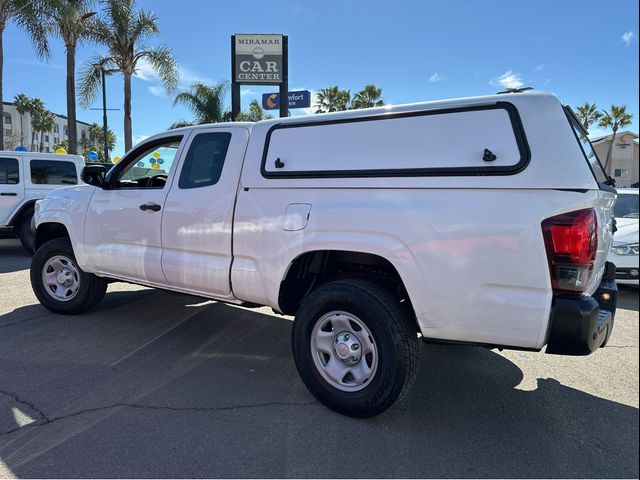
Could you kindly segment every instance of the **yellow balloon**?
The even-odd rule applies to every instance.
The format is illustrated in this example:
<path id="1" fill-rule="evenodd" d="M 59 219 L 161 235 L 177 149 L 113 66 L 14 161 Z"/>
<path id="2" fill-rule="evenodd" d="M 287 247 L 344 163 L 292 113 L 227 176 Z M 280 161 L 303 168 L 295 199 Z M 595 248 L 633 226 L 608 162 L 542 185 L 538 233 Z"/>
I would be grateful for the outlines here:
<path id="1" fill-rule="evenodd" d="M 59 148 L 55 150 L 55 154 L 67 154 L 67 152 L 64 148 L 60 147 L 62 148 Z"/>
<path id="2" fill-rule="evenodd" d="M 153 158 L 156 159 L 158 159 L 160 156 L 159 152 L 154 152 L 153 154 Z"/>
<path id="3" fill-rule="evenodd" d="M 116 164 L 120 161 L 121 157 L 117 156 L 113 158 L 113 163 Z"/>
<path id="4" fill-rule="evenodd" d="M 156 169 L 160 169 L 160 165 L 157 163 L 155 163 L 151 165 L 151 168 Z"/>

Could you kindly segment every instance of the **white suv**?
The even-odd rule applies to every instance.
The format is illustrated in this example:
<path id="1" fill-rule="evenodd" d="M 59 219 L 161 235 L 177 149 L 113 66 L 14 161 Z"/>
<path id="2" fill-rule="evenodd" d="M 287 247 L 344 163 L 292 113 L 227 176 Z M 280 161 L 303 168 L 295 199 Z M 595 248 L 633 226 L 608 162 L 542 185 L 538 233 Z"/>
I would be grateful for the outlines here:
<path id="1" fill-rule="evenodd" d="M 58 187 L 79 184 L 79 174 L 84 166 L 84 159 L 78 155 L 65 155 L 45 153 L 5 151 L 0 151 L 0 238 L 12 238 L 19 237 L 23 247 L 33 253 L 33 233 L 32 224 L 34 205 L 37 200 L 45 197 L 48 192 Z"/>

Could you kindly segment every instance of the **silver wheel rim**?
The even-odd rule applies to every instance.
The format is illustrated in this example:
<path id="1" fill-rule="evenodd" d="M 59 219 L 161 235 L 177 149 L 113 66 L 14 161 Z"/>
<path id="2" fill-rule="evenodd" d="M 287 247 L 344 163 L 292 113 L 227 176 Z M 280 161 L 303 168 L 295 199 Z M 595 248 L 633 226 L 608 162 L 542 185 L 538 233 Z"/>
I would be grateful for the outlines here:
<path id="1" fill-rule="evenodd" d="M 77 294 L 79 289 L 80 281 L 79 269 L 72 260 L 65 256 L 61 255 L 56 255 L 47 260 L 42 269 L 42 278 L 44 289 L 49 296 L 58 301 L 68 301 L 74 298 Z"/>
<path id="2" fill-rule="evenodd" d="M 314 326 L 311 336 L 311 351 L 314 365 L 323 378 L 332 386 L 342 391 L 353 392 L 361 390 L 369 384 L 376 374 L 378 362 L 378 353 L 374 338 L 369 329 L 357 316 L 343 311 L 332 311 L 319 318 Z"/>

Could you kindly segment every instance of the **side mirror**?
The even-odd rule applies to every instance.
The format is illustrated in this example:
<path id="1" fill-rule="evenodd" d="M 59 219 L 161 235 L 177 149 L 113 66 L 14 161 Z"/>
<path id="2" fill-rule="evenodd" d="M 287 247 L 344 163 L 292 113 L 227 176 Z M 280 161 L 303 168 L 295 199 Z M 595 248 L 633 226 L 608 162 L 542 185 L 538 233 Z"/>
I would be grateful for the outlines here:
<path id="1" fill-rule="evenodd" d="M 87 165 L 82 169 L 81 176 L 82 181 L 87 184 L 101 188 L 103 188 L 105 181 L 105 177 L 107 170 L 107 165 L 100 165 L 94 164 L 92 165 Z"/>

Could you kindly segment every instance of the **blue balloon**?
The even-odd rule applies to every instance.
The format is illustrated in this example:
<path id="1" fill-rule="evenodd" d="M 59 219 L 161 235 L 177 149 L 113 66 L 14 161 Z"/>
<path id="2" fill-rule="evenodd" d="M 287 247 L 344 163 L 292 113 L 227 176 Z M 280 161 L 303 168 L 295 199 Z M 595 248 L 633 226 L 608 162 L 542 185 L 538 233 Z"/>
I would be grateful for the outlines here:
<path id="1" fill-rule="evenodd" d="M 152 164 L 153 164 L 157 162 L 158 161 L 154 158 L 152 158 L 149 160 L 151 165 Z"/>
<path id="2" fill-rule="evenodd" d="M 142 168 L 143 166 L 144 168 L 144 162 L 141 161 L 137 163 L 137 166 Z"/>
<path id="3" fill-rule="evenodd" d="M 26 152 L 29 150 L 25 147 L 23 146 L 20 146 L 16 147 L 15 151 L 20 152 Z"/>
<path id="4" fill-rule="evenodd" d="M 163 164 L 164 162 L 165 161 L 161 158 L 158 158 L 157 161 L 158 164 Z"/>
<path id="5" fill-rule="evenodd" d="M 95 151 L 89 151 L 88 154 L 88 160 L 93 161 L 97 161 L 99 158 L 99 156 L 97 152 Z"/>

